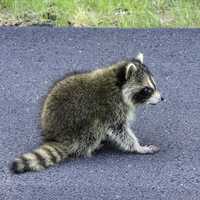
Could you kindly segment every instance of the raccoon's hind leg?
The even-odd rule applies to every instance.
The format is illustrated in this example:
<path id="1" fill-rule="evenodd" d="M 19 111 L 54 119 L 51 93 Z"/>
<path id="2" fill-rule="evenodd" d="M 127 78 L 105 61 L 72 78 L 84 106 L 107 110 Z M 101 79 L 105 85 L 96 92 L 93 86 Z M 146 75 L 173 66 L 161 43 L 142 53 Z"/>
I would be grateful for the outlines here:
<path id="1" fill-rule="evenodd" d="M 102 143 L 101 145 L 101 140 L 97 140 L 97 141 L 90 145 L 87 150 L 86 152 L 86 156 L 89 157 L 91 157 L 93 152 L 96 150 L 100 149 L 103 145 Z"/>
<path id="2" fill-rule="evenodd" d="M 94 151 L 99 149 L 103 146 L 101 142 L 105 139 L 105 130 L 101 123 L 97 120 L 95 120 L 91 126 L 87 127 L 84 130 L 83 128 L 81 136 L 79 139 L 79 148 L 78 150 L 81 156 L 82 155 L 87 157 L 91 157 Z"/>
<path id="3" fill-rule="evenodd" d="M 19 157 L 15 159 L 11 166 L 11 170 L 15 173 L 22 173 L 30 171 L 37 171 L 48 168 L 49 167 L 64 160 L 72 153 L 76 150 L 77 147 L 74 143 L 73 145 L 66 142 L 61 143 L 55 142 L 47 142 L 42 145 L 38 148 L 29 153 L 26 153 Z"/>
<path id="4" fill-rule="evenodd" d="M 138 140 L 138 139 L 132 131 L 128 126 L 124 124 L 120 124 L 119 126 L 115 127 L 114 127 L 109 131 L 108 132 L 108 137 L 110 140 L 115 142 L 121 149 L 125 151 L 134 152 L 142 154 L 149 154 L 155 153 L 159 151 L 159 147 L 154 145 L 147 145 L 141 146 Z"/>

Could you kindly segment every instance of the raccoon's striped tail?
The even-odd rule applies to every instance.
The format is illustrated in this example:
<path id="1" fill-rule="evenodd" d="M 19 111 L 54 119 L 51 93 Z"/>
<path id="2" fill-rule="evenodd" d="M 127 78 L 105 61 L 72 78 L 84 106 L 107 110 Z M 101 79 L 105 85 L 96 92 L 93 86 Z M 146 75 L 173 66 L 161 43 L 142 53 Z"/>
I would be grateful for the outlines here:
<path id="1" fill-rule="evenodd" d="M 67 158 L 70 153 L 69 150 L 70 149 L 63 145 L 64 144 L 54 142 L 50 142 L 42 145 L 38 148 L 34 150 L 34 151 L 30 153 L 26 153 L 21 156 L 20 157 L 15 159 L 13 163 L 11 165 L 11 170 L 15 173 L 22 173 L 30 171 L 37 171 L 48 168 L 49 167 L 56 164 L 57 163 L 64 160 L 66 158 Z"/>

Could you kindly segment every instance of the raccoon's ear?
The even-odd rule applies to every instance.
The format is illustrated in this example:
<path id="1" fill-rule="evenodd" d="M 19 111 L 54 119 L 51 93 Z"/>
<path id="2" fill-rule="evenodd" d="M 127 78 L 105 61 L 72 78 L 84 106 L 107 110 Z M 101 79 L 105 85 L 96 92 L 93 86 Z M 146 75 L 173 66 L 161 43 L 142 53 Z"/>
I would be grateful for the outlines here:
<path id="1" fill-rule="evenodd" d="M 132 77 L 135 73 L 137 70 L 137 68 L 135 64 L 131 63 L 129 63 L 126 67 L 126 71 L 125 76 L 126 80 L 130 79 L 130 77 Z"/>
<path id="2" fill-rule="evenodd" d="M 139 52 L 137 56 L 136 57 L 137 61 L 138 59 L 143 65 L 144 59 L 144 57 L 143 53 Z"/>

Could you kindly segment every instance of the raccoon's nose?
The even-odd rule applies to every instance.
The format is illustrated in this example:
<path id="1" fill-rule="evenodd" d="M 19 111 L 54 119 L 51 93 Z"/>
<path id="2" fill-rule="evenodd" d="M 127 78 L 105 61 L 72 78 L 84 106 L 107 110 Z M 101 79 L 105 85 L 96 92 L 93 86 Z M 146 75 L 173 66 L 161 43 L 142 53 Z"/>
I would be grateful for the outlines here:
<path id="1" fill-rule="evenodd" d="M 161 101 L 164 101 L 164 99 L 165 98 L 161 97 Z"/>

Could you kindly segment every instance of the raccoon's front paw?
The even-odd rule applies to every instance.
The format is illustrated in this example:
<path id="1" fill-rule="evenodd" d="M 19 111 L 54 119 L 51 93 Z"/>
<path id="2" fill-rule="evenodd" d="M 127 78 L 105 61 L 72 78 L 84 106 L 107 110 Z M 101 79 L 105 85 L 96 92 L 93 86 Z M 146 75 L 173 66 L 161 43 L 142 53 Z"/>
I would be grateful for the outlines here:
<path id="1" fill-rule="evenodd" d="M 152 154 L 158 152 L 160 149 L 161 148 L 155 145 L 147 145 L 143 147 L 147 148 L 146 149 L 146 153 L 149 154 L 147 153 Z"/>
<path id="2" fill-rule="evenodd" d="M 137 153 L 144 154 L 152 154 L 157 152 L 161 149 L 157 146 L 155 145 L 146 145 L 142 146 L 137 147 L 137 149 L 135 150 Z"/>

